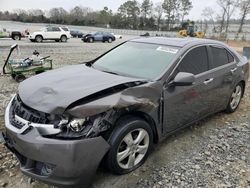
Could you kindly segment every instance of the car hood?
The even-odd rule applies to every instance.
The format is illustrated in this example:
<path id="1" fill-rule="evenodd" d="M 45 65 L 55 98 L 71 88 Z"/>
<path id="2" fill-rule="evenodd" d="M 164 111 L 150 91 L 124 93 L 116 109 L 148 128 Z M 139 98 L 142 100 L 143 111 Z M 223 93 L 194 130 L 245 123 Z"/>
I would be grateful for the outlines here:
<path id="1" fill-rule="evenodd" d="M 122 84 L 132 82 L 141 81 L 142 79 L 126 77 L 103 72 L 86 66 L 82 64 L 83 65 L 73 65 L 62 68 L 57 69 L 43 73 L 39 75 L 34 76 L 24 81 L 19 85 L 18 92 L 19 95 L 24 104 L 36 110 L 47 113 L 58 114 L 62 114 L 69 105 L 79 100 L 103 90 Z"/>

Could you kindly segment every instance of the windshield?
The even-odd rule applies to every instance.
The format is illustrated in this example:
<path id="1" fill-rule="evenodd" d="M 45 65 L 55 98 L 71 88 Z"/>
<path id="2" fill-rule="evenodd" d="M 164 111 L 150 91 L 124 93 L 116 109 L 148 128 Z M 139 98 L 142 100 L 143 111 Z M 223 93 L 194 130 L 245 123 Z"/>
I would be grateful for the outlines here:
<path id="1" fill-rule="evenodd" d="M 170 64 L 173 59 L 178 51 L 178 48 L 167 46 L 151 44 L 131 42 L 128 42 L 116 48 L 99 59 L 93 64 L 93 67 L 102 71 L 124 75 L 135 77 L 145 78 L 148 79 L 153 80 L 160 76 Z"/>

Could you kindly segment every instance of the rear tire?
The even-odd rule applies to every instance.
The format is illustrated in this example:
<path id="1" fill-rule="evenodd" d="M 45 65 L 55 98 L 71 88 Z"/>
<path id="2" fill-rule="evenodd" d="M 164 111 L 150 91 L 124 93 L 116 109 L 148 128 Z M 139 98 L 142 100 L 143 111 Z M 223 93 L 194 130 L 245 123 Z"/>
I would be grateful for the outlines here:
<path id="1" fill-rule="evenodd" d="M 243 87 L 242 83 L 238 83 L 240 84 L 237 84 L 232 93 L 226 109 L 227 114 L 228 113 L 232 113 L 235 112 L 239 105 L 243 95 Z"/>
<path id="2" fill-rule="evenodd" d="M 13 40 L 21 40 L 21 36 L 17 34 L 14 34 L 12 37 Z"/>
<path id="3" fill-rule="evenodd" d="M 150 126 L 147 122 L 142 119 L 130 116 L 119 120 L 109 139 L 110 149 L 105 159 L 105 164 L 110 171 L 116 174 L 125 174 L 130 172 L 136 169 L 144 163 L 148 156 L 151 150 L 153 142 L 153 135 L 152 130 Z"/>
<path id="4" fill-rule="evenodd" d="M 111 43 L 112 43 L 113 39 L 112 41 L 112 38 L 108 38 L 108 42 Z"/>
<path id="5" fill-rule="evenodd" d="M 63 42 L 67 42 L 67 38 L 64 34 L 62 37 L 61 35 L 60 41 Z"/>

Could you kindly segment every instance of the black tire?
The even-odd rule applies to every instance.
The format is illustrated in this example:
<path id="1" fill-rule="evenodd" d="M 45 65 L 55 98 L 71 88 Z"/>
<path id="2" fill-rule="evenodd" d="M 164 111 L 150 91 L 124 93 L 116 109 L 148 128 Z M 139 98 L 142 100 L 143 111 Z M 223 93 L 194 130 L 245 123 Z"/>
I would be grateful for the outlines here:
<path id="1" fill-rule="evenodd" d="M 123 118 L 118 121 L 116 126 L 114 130 L 112 132 L 110 137 L 108 141 L 111 147 L 105 158 L 104 164 L 110 171 L 116 174 L 125 174 L 130 172 L 136 169 L 144 163 L 148 156 L 152 148 L 153 140 L 153 135 L 152 130 L 150 126 L 147 122 L 142 119 L 130 116 L 125 117 L 127 118 Z M 119 163 L 117 157 L 119 151 L 122 146 L 122 144 L 125 144 L 124 139 L 130 132 L 132 136 L 135 132 L 142 130 L 143 130 L 147 132 L 147 134 L 142 141 L 140 141 L 135 146 L 133 143 L 131 147 L 127 145 L 125 149 L 126 150 L 128 149 L 130 154 L 125 158 L 121 160 L 119 165 Z M 137 164 L 134 164 L 137 161 L 134 159 L 133 165 L 135 165 L 134 166 L 126 168 L 127 167 L 121 167 L 121 161 L 125 161 L 128 160 L 127 163 L 129 163 L 129 160 L 131 156 L 132 155 L 136 156 L 136 149 L 132 147 L 140 146 L 141 142 L 145 142 L 145 138 L 147 139 L 147 143 L 148 145 L 146 151 L 144 151 L 142 158 L 139 160 Z M 136 158 L 140 157 L 138 152 Z M 138 133 L 137 137 L 139 135 L 139 131 Z M 133 140 L 134 141 L 137 139 Z"/>
<path id="2" fill-rule="evenodd" d="M 231 113 L 235 112 L 239 105 L 243 95 L 243 88 L 244 90 L 242 83 L 240 83 L 236 85 L 230 97 L 226 110 L 227 113 Z M 235 105 L 233 101 L 233 99 L 235 101 Z M 234 97 L 235 95 L 235 99 Z"/>
<path id="3" fill-rule="evenodd" d="M 11 76 L 14 80 L 16 76 L 16 74 L 11 74 Z"/>
<path id="4" fill-rule="evenodd" d="M 109 37 L 107 41 L 109 42 L 107 43 L 112 43 L 113 42 L 112 38 Z"/>
<path id="5" fill-rule="evenodd" d="M 62 35 L 60 39 L 61 42 L 67 42 L 67 37 L 64 35 Z"/>
<path id="6" fill-rule="evenodd" d="M 44 72 L 46 71 L 43 70 L 39 71 L 35 71 L 35 74 L 39 74 Z"/>
<path id="7" fill-rule="evenodd" d="M 60 40 L 55 40 L 55 42 L 60 42 Z"/>
<path id="8" fill-rule="evenodd" d="M 17 34 L 14 34 L 12 37 L 13 40 L 21 40 L 21 36 Z"/>
<path id="9" fill-rule="evenodd" d="M 92 37 L 88 39 L 88 42 L 93 43 L 94 41 L 94 39 Z"/>
<path id="10" fill-rule="evenodd" d="M 43 41 L 43 37 L 41 35 L 37 35 L 35 38 L 35 40 L 36 42 L 41 43 Z"/>
<path id="11" fill-rule="evenodd" d="M 35 42 L 35 40 L 34 39 L 30 39 L 31 42 Z"/>
<path id="12" fill-rule="evenodd" d="M 15 76 L 15 81 L 17 82 L 21 82 L 27 78 L 23 75 L 21 74 L 19 74 Z"/>

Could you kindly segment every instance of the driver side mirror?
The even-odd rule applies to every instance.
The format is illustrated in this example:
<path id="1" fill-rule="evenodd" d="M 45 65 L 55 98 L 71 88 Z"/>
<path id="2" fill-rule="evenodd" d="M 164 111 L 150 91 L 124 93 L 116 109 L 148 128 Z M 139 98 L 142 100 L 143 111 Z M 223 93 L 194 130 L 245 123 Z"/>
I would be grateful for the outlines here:
<path id="1" fill-rule="evenodd" d="M 195 77 L 194 74 L 185 72 L 179 72 L 171 82 L 170 81 L 168 85 L 171 86 L 188 86 L 192 85 L 195 81 Z"/>

